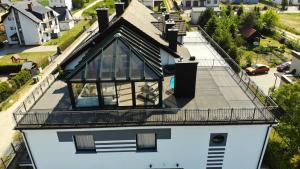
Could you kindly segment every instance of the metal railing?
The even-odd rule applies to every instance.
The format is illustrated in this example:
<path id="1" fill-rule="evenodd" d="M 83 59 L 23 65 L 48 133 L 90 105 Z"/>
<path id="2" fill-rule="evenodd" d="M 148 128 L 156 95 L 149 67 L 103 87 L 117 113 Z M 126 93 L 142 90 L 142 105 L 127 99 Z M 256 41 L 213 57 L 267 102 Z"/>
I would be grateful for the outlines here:
<path id="1" fill-rule="evenodd" d="M 24 100 L 16 109 L 14 112 L 14 114 L 23 114 L 27 112 L 33 107 L 36 102 L 37 101 L 41 98 L 46 91 L 53 83 L 58 75 L 59 74 L 54 75 L 50 74 L 37 86 L 36 87 Z"/>
<path id="2" fill-rule="evenodd" d="M 221 109 L 199 109 L 195 110 L 171 109 L 143 109 L 121 110 L 112 110 L 90 111 L 60 111 L 34 110 L 37 112 L 32 112 L 25 114 L 14 114 L 17 124 L 17 128 L 53 127 L 62 126 L 86 126 L 90 127 L 90 125 L 103 126 L 122 126 L 167 125 L 185 125 L 192 124 L 196 125 L 219 124 L 259 123 L 274 123 L 277 121 L 267 108 L 223 108 Z"/>
<path id="3" fill-rule="evenodd" d="M 278 107 L 276 103 L 272 100 L 270 96 L 265 95 L 261 89 L 257 86 L 255 82 L 253 82 L 246 72 L 222 49 L 200 26 L 199 25 L 198 27 L 201 33 L 214 49 L 216 50 L 229 66 L 227 68 L 228 71 L 241 88 L 244 92 L 245 91 L 248 96 L 253 102 L 257 107 L 259 107 L 263 106 L 269 109 L 275 114 L 277 110 L 278 112 Z"/>
<path id="4" fill-rule="evenodd" d="M 17 167 L 17 163 L 15 161 L 19 155 L 21 155 L 26 149 L 24 143 L 22 139 L 19 140 L 21 141 L 16 141 L 12 143 L 11 144 L 8 148 L 6 152 L 0 159 L 0 169 L 9 169 Z"/>

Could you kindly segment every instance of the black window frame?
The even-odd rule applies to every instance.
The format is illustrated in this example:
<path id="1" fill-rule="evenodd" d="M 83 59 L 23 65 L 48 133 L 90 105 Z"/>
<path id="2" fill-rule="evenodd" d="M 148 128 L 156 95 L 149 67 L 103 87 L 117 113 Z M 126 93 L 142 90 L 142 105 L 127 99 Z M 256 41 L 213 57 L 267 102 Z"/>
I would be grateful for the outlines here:
<path id="1" fill-rule="evenodd" d="M 76 138 L 76 136 L 80 136 L 80 134 L 78 135 L 73 135 L 73 140 L 75 145 L 76 153 L 96 153 L 96 149 L 95 140 L 93 135 L 89 135 L 92 136 L 94 143 L 94 148 L 92 149 L 82 149 L 78 148 Z"/>
<path id="2" fill-rule="evenodd" d="M 136 136 L 136 151 L 139 152 L 157 152 L 157 134 L 155 133 L 137 133 Z M 138 143 L 138 135 L 140 134 L 154 134 L 155 140 L 155 146 L 152 148 L 139 148 Z"/>

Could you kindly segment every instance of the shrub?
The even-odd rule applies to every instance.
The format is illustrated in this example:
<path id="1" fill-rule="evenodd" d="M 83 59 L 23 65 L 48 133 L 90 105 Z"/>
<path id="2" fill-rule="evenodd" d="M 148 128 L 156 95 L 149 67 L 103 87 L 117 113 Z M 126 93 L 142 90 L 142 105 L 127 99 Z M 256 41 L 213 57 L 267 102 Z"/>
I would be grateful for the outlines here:
<path id="1" fill-rule="evenodd" d="M 13 81 L 14 81 L 17 87 L 18 88 L 19 88 L 23 85 L 28 81 L 31 79 L 31 75 L 29 71 L 27 70 L 22 70 L 18 73 L 17 74 L 17 75 L 10 79 Z"/>
<path id="2" fill-rule="evenodd" d="M 14 91 L 10 86 L 9 83 L 5 82 L 1 82 L 3 83 L 0 83 L 0 102 L 1 102 L 7 99 Z"/>

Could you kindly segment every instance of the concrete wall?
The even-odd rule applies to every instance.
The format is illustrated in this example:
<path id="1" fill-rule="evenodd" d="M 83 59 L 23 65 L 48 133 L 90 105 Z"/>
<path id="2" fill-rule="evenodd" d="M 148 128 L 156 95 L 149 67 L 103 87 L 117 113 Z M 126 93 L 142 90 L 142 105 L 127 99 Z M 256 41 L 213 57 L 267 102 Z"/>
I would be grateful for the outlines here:
<path id="1" fill-rule="evenodd" d="M 300 59 L 299 59 L 295 57 L 293 57 L 292 60 L 291 64 L 290 69 L 292 72 L 295 68 L 296 70 L 296 75 L 300 76 Z"/>
<path id="2" fill-rule="evenodd" d="M 233 126 L 228 125 L 224 126 L 172 126 L 125 128 L 117 128 L 71 129 L 49 130 L 24 130 L 34 161 L 38 169 L 93 169 L 97 168 L 106 169 L 115 169 L 119 168 L 126 169 L 146 169 L 151 164 L 153 168 L 176 168 L 177 163 L 180 168 L 189 169 L 197 169 L 206 168 L 207 166 L 209 143 L 211 133 L 227 133 L 227 142 L 225 147 L 225 153 L 223 159 L 223 169 L 256 169 L 259 162 L 261 153 L 268 128 L 268 125 L 237 125 Z M 90 131 L 117 130 L 140 129 L 171 129 L 171 139 L 157 139 L 157 152 L 127 152 L 85 153 L 76 153 L 75 145 L 73 141 L 63 142 L 59 142 L 57 132 L 68 131 Z M 118 140 L 109 140 L 113 142 Z"/>

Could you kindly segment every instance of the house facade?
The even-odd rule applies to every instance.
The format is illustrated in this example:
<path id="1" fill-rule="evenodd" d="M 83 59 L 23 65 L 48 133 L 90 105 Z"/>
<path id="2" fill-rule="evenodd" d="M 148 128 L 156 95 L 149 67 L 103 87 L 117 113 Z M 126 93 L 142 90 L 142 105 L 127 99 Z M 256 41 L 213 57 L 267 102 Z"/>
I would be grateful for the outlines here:
<path id="1" fill-rule="evenodd" d="M 38 45 L 43 43 L 53 38 L 57 38 L 60 34 L 60 29 L 59 29 L 57 17 L 51 8 L 44 7 L 39 4 L 35 2 L 28 2 L 20 2 L 15 4 L 10 7 L 9 11 L 3 19 L 4 27 L 5 25 L 5 30 L 9 44 L 32 45 Z"/>
<path id="2" fill-rule="evenodd" d="M 277 123 L 268 107 L 249 98 L 247 94 L 234 79 L 236 76 L 228 66 L 215 69 L 199 66 L 185 47 L 177 42 L 178 30 L 174 26 L 170 27 L 164 35 L 152 22 L 157 21 L 150 10 L 136 0 L 132 0 L 124 12 L 124 3 L 116 3 L 116 15 L 109 23 L 108 8 L 97 9 L 99 28 L 99 32 L 80 45 L 61 65 L 65 73 L 64 78 L 54 82 L 29 112 L 13 114 L 16 121 L 16 129 L 22 132 L 31 162 L 32 168 L 39 169 L 83 169 L 105 168 L 109 169 L 122 168 L 126 169 L 155 168 L 168 169 L 172 168 L 191 169 L 199 168 L 214 169 L 259 169 L 268 140 L 271 127 Z M 49 164 L 49 159 L 55 162 Z"/>
<path id="3" fill-rule="evenodd" d="M 219 0 L 183 0 L 182 3 L 183 7 L 186 8 L 201 7 L 218 7 L 220 2 Z"/>
<path id="4" fill-rule="evenodd" d="M 73 6 L 72 5 L 72 0 L 49 0 L 49 6 L 52 7 L 66 7 L 69 9 L 67 10 L 72 10 Z"/>

